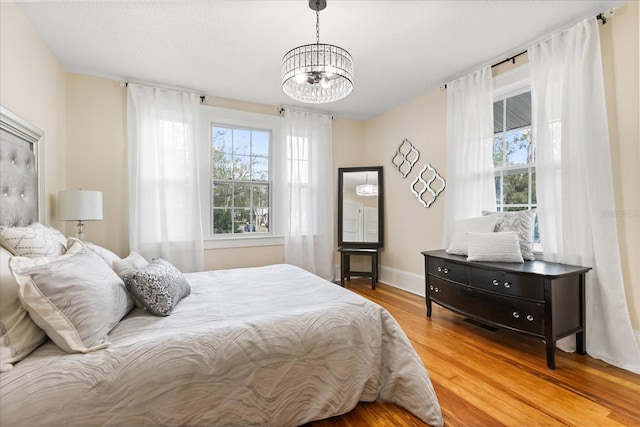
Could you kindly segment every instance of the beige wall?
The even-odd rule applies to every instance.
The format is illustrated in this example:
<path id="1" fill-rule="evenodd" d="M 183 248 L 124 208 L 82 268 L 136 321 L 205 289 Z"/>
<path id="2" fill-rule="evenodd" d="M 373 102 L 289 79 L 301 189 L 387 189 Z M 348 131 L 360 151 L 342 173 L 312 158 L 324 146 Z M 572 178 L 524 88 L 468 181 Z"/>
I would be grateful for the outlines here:
<path id="1" fill-rule="evenodd" d="M 2 1 L 0 5 L 0 104 L 44 131 L 44 167 L 45 217 L 41 222 L 58 227 L 56 201 L 58 191 L 64 189 L 66 176 L 65 149 L 65 118 L 66 114 L 65 99 L 65 70 L 15 3 Z"/>
<path id="2" fill-rule="evenodd" d="M 117 82 L 110 80 L 71 73 L 67 73 L 67 146 L 66 150 L 67 178 L 67 188 L 102 191 L 103 197 L 103 221 L 85 222 L 85 239 L 110 249 L 122 257 L 128 254 L 127 148 L 126 143 L 126 89 Z M 67 222 L 66 235 L 76 234 L 76 224 Z"/>
<path id="3" fill-rule="evenodd" d="M 619 244 L 626 295 L 634 329 L 640 332 L 640 191 L 638 187 L 640 180 L 640 13 L 639 2 L 631 1 L 615 10 L 615 16 L 604 25 L 600 25 L 604 76 L 611 146 L 615 207 L 614 212 L 617 218 Z"/>
<path id="4" fill-rule="evenodd" d="M 381 280 L 390 283 L 394 283 L 406 289 L 424 294 L 424 272 L 422 251 L 440 248 L 442 243 L 442 229 L 446 189 L 429 208 L 425 208 L 410 191 L 411 183 L 423 166 L 429 163 L 446 179 L 445 159 L 446 149 L 446 91 L 436 91 L 421 96 L 416 99 L 366 122 L 365 130 L 367 163 L 384 167 L 385 202 L 384 211 L 385 222 L 384 239 L 384 249 L 381 255 Z M 420 153 L 419 159 L 411 173 L 405 178 L 394 168 L 392 160 L 399 146 L 406 137 Z"/>

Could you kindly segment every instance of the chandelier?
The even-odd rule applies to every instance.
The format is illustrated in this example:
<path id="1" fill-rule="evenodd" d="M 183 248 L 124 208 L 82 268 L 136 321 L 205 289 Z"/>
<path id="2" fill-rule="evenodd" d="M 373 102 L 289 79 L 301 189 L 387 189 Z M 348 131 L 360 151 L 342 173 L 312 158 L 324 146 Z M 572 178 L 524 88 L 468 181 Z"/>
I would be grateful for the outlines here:
<path id="1" fill-rule="evenodd" d="M 366 173 L 366 179 L 365 184 L 361 184 L 356 186 L 356 194 L 359 196 L 367 196 L 365 197 L 374 196 L 378 196 L 378 185 L 376 184 L 369 184 L 368 181 L 368 173 Z"/>
<path id="2" fill-rule="evenodd" d="M 294 100 L 309 103 L 326 103 L 336 101 L 349 95 L 353 89 L 353 62 L 350 53 L 341 47 L 319 43 L 319 11 L 326 8 L 326 0 L 309 0 L 309 7 L 316 12 L 316 43 L 296 47 L 285 54 L 282 60 L 281 70 L 283 92 Z"/>

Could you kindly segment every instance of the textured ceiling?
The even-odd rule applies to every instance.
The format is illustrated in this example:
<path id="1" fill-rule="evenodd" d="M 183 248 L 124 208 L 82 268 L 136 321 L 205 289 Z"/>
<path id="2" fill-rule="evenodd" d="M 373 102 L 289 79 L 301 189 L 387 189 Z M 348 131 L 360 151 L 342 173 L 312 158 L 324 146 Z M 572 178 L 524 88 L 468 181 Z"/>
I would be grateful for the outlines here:
<path id="1" fill-rule="evenodd" d="M 355 87 L 351 96 L 336 102 L 318 105 L 296 103 L 283 94 L 280 82 L 280 61 L 285 52 L 296 46 L 315 42 L 315 12 L 310 9 L 307 0 L 111 1 L 18 1 L 18 4 L 68 71 L 126 81 L 153 84 L 190 90 L 200 94 L 271 105 L 299 106 L 355 119 L 368 119 L 432 90 L 451 80 L 485 65 L 519 52 L 531 42 L 625 2 L 618 0 L 516 0 L 482 1 L 328 0 L 327 8 L 320 13 L 320 42 L 338 45 L 350 51 L 354 59 Z"/>

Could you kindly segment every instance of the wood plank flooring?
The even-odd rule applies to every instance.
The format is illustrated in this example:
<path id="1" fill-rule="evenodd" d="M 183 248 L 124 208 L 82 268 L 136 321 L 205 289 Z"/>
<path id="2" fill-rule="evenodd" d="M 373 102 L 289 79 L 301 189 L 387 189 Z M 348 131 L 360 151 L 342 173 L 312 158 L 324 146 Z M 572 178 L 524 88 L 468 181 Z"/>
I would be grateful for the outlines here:
<path id="1" fill-rule="evenodd" d="M 347 282 L 345 287 L 384 306 L 400 323 L 428 370 L 441 406 L 446 426 L 593 426 L 640 426 L 640 376 L 612 366 L 590 357 L 556 350 L 556 370 L 546 369 L 545 344 L 539 339 L 500 329 L 496 330 L 469 322 L 465 318 L 434 304 L 432 317 L 427 319 L 424 298 L 397 289 L 384 284 L 378 284 L 376 291 L 371 291 L 369 279 L 355 279 Z M 402 408 L 390 403 L 360 403 L 350 412 L 341 416 L 311 423 L 311 427 L 402 426 L 425 426 L 422 422 Z"/>

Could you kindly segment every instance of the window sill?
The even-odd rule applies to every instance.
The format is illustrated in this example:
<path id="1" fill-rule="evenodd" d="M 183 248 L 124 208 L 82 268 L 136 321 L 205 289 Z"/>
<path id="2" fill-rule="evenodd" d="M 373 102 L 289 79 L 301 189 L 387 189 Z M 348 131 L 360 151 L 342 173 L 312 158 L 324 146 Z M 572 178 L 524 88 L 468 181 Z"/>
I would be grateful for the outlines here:
<path id="1" fill-rule="evenodd" d="M 227 237 L 204 239 L 203 244 L 205 250 L 210 249 L 242 248 L 249 247 L 272 246 L 284 245 L 284 236 L 278 236 L 268 235 L 270 236 L 232 237 Z"/>

